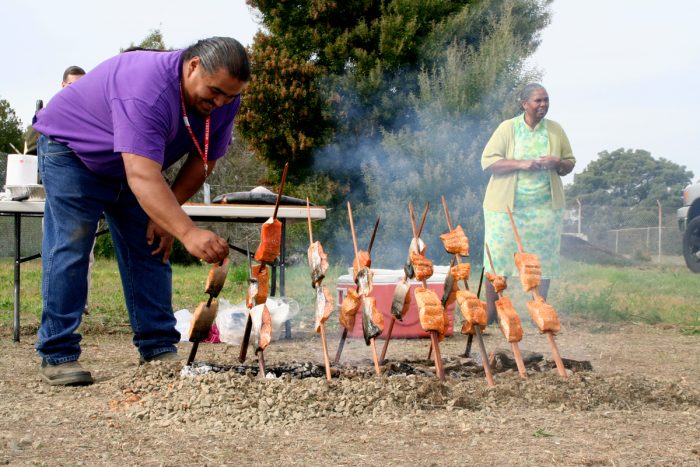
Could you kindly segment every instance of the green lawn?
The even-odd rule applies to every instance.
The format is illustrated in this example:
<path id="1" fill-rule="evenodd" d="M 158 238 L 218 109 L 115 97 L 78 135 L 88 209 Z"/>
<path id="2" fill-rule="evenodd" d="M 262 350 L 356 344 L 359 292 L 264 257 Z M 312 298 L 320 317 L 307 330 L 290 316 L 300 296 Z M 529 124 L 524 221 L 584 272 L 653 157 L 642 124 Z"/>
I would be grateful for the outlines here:
<path id="1" fill-rule="evenodd" d="M 649 323 L 667 323 L 680 326 L 685 332 L 700 333 L 700 274 L 693 274 L 683 267 L 649 267 L 645 268 L 600 266 L 564 261 L 562 265 L 563 277 L 553 284 L 550 301 L 563 316 L 578 317 L 593 321 L 608 322 L 627 321 Z M 114 331 L 127 328 L 128 322 L 116 262 L 98 258 L 93 273 L 93 287 L 91 295 L 91 314 L 84 319 L 83 329 Z M 202 293 L 209 267 L 205 265 L 185 266 L 173 266 L 173 305 L 175 310 L 183 308 L 191 309 L 208 297 Z M 33 329 L 39 324 L 41 307 L 40 288 L 41 264 L 38 260 L 22 264 L 21 285 L 22 325 Z M 286 278 L 286 295 L 300 303 L 301 312 L 293 321 L 311 321 L 314 295 L 309 283 L 308 270 L 304 264 L 288 267 Z M 12 326 L 13 294 L 13 269 L 11 260 L 3 259 L 0 263 L 0 327 L 7 329 Z M 233 303 L 243 301 L 246 287 L 245 266 L 234 266 L 230 272 L 221 296 Z M 334 291 L 337 277 L 346 271 L 346 265 L 336 265 L 331 268 L 325 282 Z M 509 291 L 522 315 L 524 298 L 519 292 L 518 282 L 512 281 Z M 329 320 L 329 326 L 336 327 L 338 320 Z M 470 282 L 475 286 L 478 279 L 474 276 Z"/>

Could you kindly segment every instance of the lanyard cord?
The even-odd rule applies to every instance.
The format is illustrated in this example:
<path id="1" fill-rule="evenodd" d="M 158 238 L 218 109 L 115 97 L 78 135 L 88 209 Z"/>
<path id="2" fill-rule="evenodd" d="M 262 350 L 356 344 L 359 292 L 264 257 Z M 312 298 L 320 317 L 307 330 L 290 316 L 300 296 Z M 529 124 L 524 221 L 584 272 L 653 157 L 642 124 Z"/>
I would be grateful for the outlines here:
<path id="1" fill-rule="evenodd" d="M 210 122 L 211 118 L 209 114 L 205 120 L 204 143 L 204 150 L 203 152 L 194 134 L 188 119 L 186 111 L 182 83 L 180 83 L 180 89 L 182 108 L 183 122 L 203 162 L 205 178 L 206 180 L 208 173 L 208 156 L 210 133 Z"/>

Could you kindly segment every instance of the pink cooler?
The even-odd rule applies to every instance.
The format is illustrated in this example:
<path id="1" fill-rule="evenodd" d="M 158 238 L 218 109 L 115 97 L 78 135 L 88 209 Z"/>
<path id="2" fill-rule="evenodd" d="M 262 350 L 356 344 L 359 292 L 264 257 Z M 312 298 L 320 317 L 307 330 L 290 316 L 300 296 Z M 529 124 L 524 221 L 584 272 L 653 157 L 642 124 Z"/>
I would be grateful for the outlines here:
<path id="1" fill-rule="evenodd" d="M 380 338 L 386 338 L 392 316 L 390 310 L 395 286 L 404 276 L 403 270 L 371 269 L 374 274 L 372 295 L 376 300 L 377 307 L 384 317 L 384 330 Z M 411 279 L 410 284 L 411 303 L 409 310 L 404 317 L 403 321 L 396 320 L 392 332 L 392 338 L 410 338 L 429 337 L 429 334 L 422 329 L 419 320 L 419 316 L 414 294 L 415 289 L 422 286 L 420 282 Z M 438 297 L 442 297 L 447 267 L 435 266 L 433 275 L 427 282 L 428 288 L 436 292 Z M 347 294 L 348 289 L 356 287 L 350 274 L 339 277 L 337 283 L 337 310 Z M 348 335 L 354 337 L 363 337 L 361 313 L 361 307 L 355 322 L 354 329 L 350 330 Z M 453 302 L 447 309 L 449 320 L 448 337 L 453 334 L 455 304 Z M 336 312 L 334 316 L 339 316 Z"/>

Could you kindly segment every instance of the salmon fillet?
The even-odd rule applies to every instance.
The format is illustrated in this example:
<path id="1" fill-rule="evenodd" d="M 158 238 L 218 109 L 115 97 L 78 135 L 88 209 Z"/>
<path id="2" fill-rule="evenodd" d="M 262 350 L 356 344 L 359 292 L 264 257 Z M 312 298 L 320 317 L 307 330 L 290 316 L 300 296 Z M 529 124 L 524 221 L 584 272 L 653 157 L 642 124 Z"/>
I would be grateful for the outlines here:
<path id="1" fill-rule="evenodd" d="M 382 333 L 384 326 L 383 316 L 381 312 L 379 312 L 376 306 L 376 299 L 373 297 L 363 297 L 363 304 L 362 320 L 363 330 L 363 334 L 366 344 L 369 345 L 371 339 L 377 337 Z"/>
<path id="2" fill-rule="evenodd" d="M 422 328 L 427 332 L 434 331 L 443 334 L 447 326 L 444 321 L 446 316 L 440 300 L 436 293 L 431 290 L 420 287 L 415 290 L 414 294 L 419 311 L 419 320 Z"/>
<path id="3" fill-rule="evenodd" d="M 254 257 L 256 261 L 271 263 L 280 255 L 281 233 L 282 223 L 277 219 L 270 218 L 261 226 L 261 239 Z"/>
<path id="4" fill-rule="evenodd" d="M 313 288 L 322 281 L 329 266 L 326 253 L 324 251 L 322 246 L 319 241 L 315 241 L 309 246 L 307 254 L 312 284 Z"/>
<path id="5" fill-rule="evenodd" d="M 433 272 L 433 267 L 432 262 L 422 255 L 411 252 L 410 257 L 413 268 L 415 274 L 415 278 L 419 281 L 426 280 L 432 276 Z"/>
<path id="6" fill-rule="evenodd" d="M 223 261 L 221 265 L 217 263 L 213 264 L 208 274 L 205 286 L 205 293 L 213 297 L 217 297 L 223 288 L 229 268 L 230 262 L 227 256 Z"/>
<path id="7" fill-rule="evenodd" d="M 342 302 L 339 316 L 339 320 L 342 326 L 350 332 L 354 327 L 357 311 L 358 313 L 361 303 L 360 298 L 356 291 L 349 288 L 348 293 Z"/>
<path id="8" fill-rule="evenodd" d="M 498 300 L 495 303 L 501 330 L 508 342 L 518 342 L 522 339 L 523 333 L 521 321 L 512 303 L 508 297 L 503 297 Z"/>
<path id="9" fill-rule="evenodd" d="M 456 228 L 445 234 L 440 235 L 440 238 L 443 242 L 446 251 L 451 254 L 458 254 L 462 256 L 469 256 L 469 246 L 468 239 L 460 226 L 457 226 Z"/>
<path id="10" fill-rule="evenodd" d="M 208 337 L 209 333 L 218 311 L 218 301 L 213 299 L 209 307 L 206 302 L 201 302 L 197 307 L 190 322 L 189 335 L 189 342 L 200 342 Z"/>
<path id="11" fill-rule="evenodd" d="M 542 273 L 540 261 L 537 255 L 529 253 L 516 253 L 514 254 L 516 266 L 519 272 L 519 278 L 522 286 L 525 292 L 528 292 L 538 287 L 540 283 Z"/>
<path id="12" fill-rule="evenodd" d="M 501 292 L 507 288 L 507 284 L 505 278 L 489 272 L 486 272 L 485 274 L 487 278 L 492 284 L 497 294 Z"/>
<path id="13" fill-rule="evenodd" d="M 391 311 L 392 315 L 397 319 L 401 321 L 410 308 L 411 298 L 409 291 L 410 291 L 410 286 L 406 280 L 402 280 L 396 285 L 392 300 Z"/>
<path id="14" fill-rule="evenodd" d="M 555 309 L 544 301 L 541 297 L 537 297 L 534 301 L 528 301 L 527 306 L 528 310 L 533 320 L 541 332 L 548 332 L 557 333 L 560 329 L 560 323 Z"/>
<path id="15" fill-rule="evenodd" d="M 333 310 L 333 298 L 327 286 L 318 286 L 316 289 L 315 318 L 315 329 L 318 334 L 321 330 L 321 324 L 326 322 Z"/>
<path id="16" fill-rule="evenodd" d="M 455 282 L 462 280 L 468 280 L 470 276 L 470 272 L 471 268 L 470 264 L 465 262 L 465 263 L 458 264 L 454 266 L 450 269 L 450 274 Z"/>
<path id="17" fill-rule="evenodd" d="M 467 291 L 459 291 L 457 294 L 457 301 L 464 319 L 472 325 L 481 325 L 482 327 L 486 326 L 487 322 L 486 303 L 478 299 L 478 298 L 473 292 Z"/>

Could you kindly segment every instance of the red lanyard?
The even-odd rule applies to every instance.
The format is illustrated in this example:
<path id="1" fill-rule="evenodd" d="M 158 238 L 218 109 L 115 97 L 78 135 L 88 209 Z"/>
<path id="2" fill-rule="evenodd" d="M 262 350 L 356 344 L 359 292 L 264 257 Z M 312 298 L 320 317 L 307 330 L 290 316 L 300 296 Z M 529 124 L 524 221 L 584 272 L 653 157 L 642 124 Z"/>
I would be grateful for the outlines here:
<path id="1" fill-rule="evenodd" d="M 182 87 L 182 83 L 180 85 L 183 119 L 184 124 L 191 138 L 203 161 L 205 177 L 206 178 L 208 174 L 208 156 L 210 133 L 210 121 L 211 117 L 207 116 L 205 120 L 204 145 L 204 150 L 203 152 L 194 134 L 188 119 L 185 106 L 184 95 Z"/>

